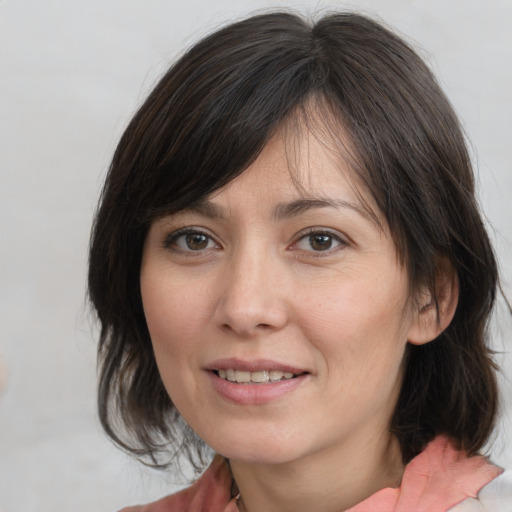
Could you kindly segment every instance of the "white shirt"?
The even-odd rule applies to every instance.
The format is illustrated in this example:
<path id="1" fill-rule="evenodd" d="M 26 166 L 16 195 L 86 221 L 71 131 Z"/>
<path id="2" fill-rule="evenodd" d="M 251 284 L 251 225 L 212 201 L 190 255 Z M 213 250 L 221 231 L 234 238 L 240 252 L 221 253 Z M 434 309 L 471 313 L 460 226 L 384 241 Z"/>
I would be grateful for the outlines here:
<path id="1" fill-rule="evenodd" d="M 449 509 L 449 512 L 512 512 L 512 470 L 506 470 L 482 488 L 478 494 L 478 498 L 467 498 L 455 506 Z"/>

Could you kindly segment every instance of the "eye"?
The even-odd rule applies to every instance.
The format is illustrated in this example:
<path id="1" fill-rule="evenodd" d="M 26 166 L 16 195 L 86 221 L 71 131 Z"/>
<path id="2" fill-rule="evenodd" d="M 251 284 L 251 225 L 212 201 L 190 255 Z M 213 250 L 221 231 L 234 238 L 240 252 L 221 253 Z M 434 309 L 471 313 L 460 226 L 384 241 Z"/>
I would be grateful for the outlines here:
<path id="1" fill-rule="evenodd" d="M 183 252 L 198 252 L 210 249 L 218 248 L 218 244 L 214 241 L 210 235 L 200 230 L 193 228 L 183 228 L 168 235 L 165 240 L 164 244 L 165 248 L 177 250 Z"/>
<path id="2" fill-rule="evenodd" d="M 340 237 L 329 231 L 314 230 L 303 236 L 294 244 L 294 248 L 304 251 L 321 252 L 328 252 L 347 245 Z"/>

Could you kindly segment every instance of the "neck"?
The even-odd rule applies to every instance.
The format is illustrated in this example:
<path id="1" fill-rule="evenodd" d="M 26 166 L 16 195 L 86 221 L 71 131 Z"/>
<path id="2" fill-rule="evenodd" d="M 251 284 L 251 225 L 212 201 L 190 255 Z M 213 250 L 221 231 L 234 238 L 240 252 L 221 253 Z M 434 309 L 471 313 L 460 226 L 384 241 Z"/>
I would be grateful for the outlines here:
<path id="1" fill-rule="evenodd" d="M 230 465 L 241 496 L 239 507 L 242 512 L 257 512 L 263 510 L 267 512 L 304 512 L 314 510 L 318 512 L 339 512 L 349 509 L 384 487 L 395 487 L 399 485 L 404 468 L 401 457 L 398 441 L 388 433 L 383 433 L 380 438 L 374 437 L 370 443 L 360 444 L 353 440 L 335 448 L 331 446 L 323 452 L 317 452 L 313 455 L 282 464 L 255 464 L 231 460 Z"/>

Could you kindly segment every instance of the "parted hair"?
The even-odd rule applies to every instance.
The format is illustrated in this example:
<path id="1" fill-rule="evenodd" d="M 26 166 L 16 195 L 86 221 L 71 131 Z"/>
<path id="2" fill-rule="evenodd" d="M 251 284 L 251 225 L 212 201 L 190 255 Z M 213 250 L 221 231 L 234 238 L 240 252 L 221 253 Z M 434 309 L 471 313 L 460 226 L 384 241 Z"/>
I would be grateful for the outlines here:
<path id="1" fill-rule="evenodd" d="M 99 417 L 106 432 L 119 446 L 158 468 L 166 466 L 175 454 L 186 452 L 194 463 L 200 465 L 203 444 L 182 420 L 164 388 L 156 363 L 143 311 L 139 280 L 143 244 L 152 221 L 165 214 L 176 212 L 227 184 L 252 163 L 275 132 L 291 117 L 312 108 L 318 118 L 336 118 L 349 140 L 354 172 L 388 224 L 400 258 L 408 273 L 412 290 L 425 285 L 435 294 L 440 261 L 449 262 L 459 281 L 458 307 L 450 325 L 433 341 L 422 346 L 408 345 L 402 388 L 389 429 L 398 437 L 405 463 L 421 451 L 435 435 L 443 433 L 471 454 L 481 450 L 492 430 L 497 410 L 496 370 L 487 341 L 487 326 L 498 286 L 497 264 L 475 197 L 473 169 L 458 118 L 430 70 L 410 45 L 380 23 L 356 13 L 334 13 L 313 21 L 285 11 L 253 16 L 220 29 L 195 44 L 166 72 L 129 123 L 117 146 L 101 196 L 91 235 L 88 282 L 89 297 L 100 323 L 99 349 Z M 336 131 L 330 130 L 332 141 L 336 145 Z"/>

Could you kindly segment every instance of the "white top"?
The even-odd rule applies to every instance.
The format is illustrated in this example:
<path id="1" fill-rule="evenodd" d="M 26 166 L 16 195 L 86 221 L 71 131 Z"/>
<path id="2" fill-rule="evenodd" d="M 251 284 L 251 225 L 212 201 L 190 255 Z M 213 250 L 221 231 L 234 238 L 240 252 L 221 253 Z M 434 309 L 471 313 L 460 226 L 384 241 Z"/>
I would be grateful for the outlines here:
<path id="1" fill-rule="evenodd" d="M 449 512 L 512 512 L 512 470 L 507 470 L 494 479 L 481 489 L 477 498 L 467 498 L 455 506 L 449 509 Z"/>

